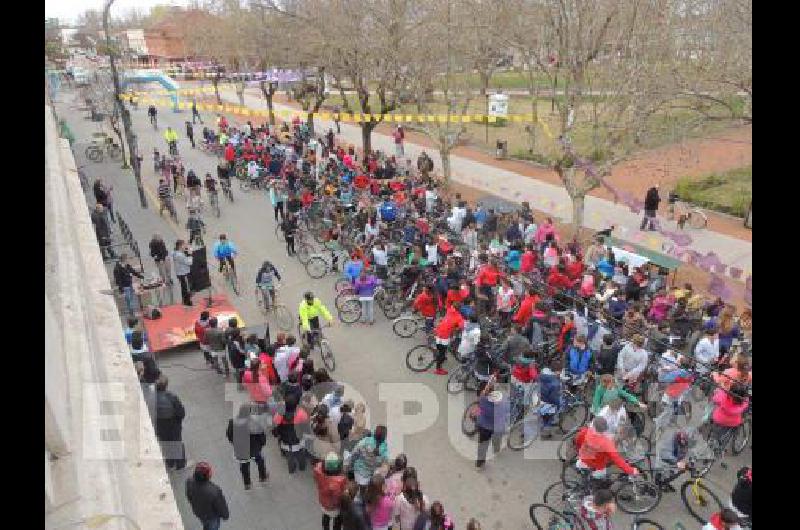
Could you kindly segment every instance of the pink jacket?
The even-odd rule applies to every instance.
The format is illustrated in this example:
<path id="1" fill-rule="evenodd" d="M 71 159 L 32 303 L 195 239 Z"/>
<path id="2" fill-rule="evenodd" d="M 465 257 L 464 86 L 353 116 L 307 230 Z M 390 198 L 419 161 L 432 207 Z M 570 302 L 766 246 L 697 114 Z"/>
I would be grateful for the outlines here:
<path id="1" fill-rule="evenodd" d="M 717 389 L 713 395 L 712 402 L 717 405 L 714 410 L 712 415 L 712 419 L 715 424 L 726 427 L 738 427 L 742 422 L 742 415 L 747 408 L 748 404 L 748 400 L 744 399 L 740 404 L 736 404 L 728 393 L 721 389 Z"/>
<path id="2" fill-rule="evenodd" d="M 554 239 L 558 240 L 557 239 L 554 226 L 543 223 L 537 227 L 535 235 L 535 241 L 539 244 L 543 243 L 546 239 L 549 234 L 553 234 Z"/>
<path id="3" fill-rule="evenodd" d="M 250 370 L 246 370 L 243 375 L 243 382 L 247 389 L 252 401 L 259 403 L 266 403 L 267 399 L 272 395 L 271 387 L 268 381 L 268 377 L 262 374 L 259 374 L 258 382 L 253 382 L 252 371 Z"/>
<path id="4" fill-rule="evenodd" d="M 594 278 L 591 274 L 584 275 L 579 291 L 579 296 L 584 297 L 588 297 L 594 295 L 595 291 Z"/>
<path id="5" fill-rule="evenodd" d="M 653 299 L 652 307 L 647 316 L 658 323 L 665 319 L 673 301 L 668 296 L 658 296 Z"/>

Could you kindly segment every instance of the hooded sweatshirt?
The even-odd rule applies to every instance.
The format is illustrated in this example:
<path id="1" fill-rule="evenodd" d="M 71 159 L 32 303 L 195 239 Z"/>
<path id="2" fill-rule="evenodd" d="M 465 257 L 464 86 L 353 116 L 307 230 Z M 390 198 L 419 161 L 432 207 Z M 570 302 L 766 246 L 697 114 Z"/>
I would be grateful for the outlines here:
<path id="1" fill-rule="evenodd" d="M 747 408 L 749 400 L 745 399 L 739 404 L 735 403 L 730 395 L 722 389 L 717 389 L 712 397 L 712 401 L 716 406 L 712 414 L 712 419 L 715 424 L 726 427 L 738 427 L 742 422 L 742 415 Z"/>

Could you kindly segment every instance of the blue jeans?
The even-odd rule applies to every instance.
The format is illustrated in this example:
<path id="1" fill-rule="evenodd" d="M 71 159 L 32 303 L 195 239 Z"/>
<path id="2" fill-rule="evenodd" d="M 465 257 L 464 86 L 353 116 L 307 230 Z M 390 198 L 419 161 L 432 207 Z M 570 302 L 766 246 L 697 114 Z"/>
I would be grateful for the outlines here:
<path id="1" fill-rule="evenodd" d="M 137 300 L 133 290 L 133 286 L 129 287 L 123 287 L 123 293 L 127 309 L 130 314 L 134 316 L 137 305 Z"/>
<path id="2" fill-rule="evenodd" d="M 203 525 L 203 530 L 219 530 L 221 523 L 221 518 L 216 518 L 210 520 L 202 521 Z"/>

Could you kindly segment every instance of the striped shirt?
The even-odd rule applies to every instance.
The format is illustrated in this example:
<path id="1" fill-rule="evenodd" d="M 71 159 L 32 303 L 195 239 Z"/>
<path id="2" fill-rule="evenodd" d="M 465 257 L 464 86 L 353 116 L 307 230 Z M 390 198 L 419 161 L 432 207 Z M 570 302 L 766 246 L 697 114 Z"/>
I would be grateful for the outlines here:
<path id="1" fill-rule="evenodd" d="M 171 196 L 170 188 L 168 184 L 166 183 L 162 183 L 164 184 L 159 184 L 158 189 L 158 195 L 159 199 L 169 199 Z"/>

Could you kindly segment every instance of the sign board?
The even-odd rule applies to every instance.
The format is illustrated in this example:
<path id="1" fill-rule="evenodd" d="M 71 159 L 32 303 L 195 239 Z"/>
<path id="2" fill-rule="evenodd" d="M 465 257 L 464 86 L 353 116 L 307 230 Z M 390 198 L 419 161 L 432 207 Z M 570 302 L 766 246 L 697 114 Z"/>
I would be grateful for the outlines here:
<path id="1" fill-rule="evenodd" d="M 491 94 L 489 97 L 488 107 L 487 112 L 489 116 L 494 117 L 506 118 L 508 115 L 509 96 L 505 94 Z"/>

